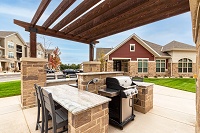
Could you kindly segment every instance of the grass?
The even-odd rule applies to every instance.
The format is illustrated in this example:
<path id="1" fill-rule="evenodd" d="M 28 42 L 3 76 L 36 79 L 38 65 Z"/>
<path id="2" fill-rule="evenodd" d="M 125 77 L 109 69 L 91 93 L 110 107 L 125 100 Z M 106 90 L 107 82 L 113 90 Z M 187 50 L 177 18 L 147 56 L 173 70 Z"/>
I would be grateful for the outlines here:
<path id="1" fill-rule="evenodd" d="M 2 82 L 0 84 L 0 98 L 5 97 L 13 96 L 18 95 L 22 94 L 21 93 L 21 81 L 19 80 L 20 81 L 16 81 Z"/>
<path id="2" fill-rule="evenodd" d="M 177 89 L 186 91 L 195 93 L 196 92 L 196 88 L 195 79 L 193 78 L 146 78 L 145 77 L 144 82 L 147 82 L 156 83 L 154 84 L 164 86 Z"/>

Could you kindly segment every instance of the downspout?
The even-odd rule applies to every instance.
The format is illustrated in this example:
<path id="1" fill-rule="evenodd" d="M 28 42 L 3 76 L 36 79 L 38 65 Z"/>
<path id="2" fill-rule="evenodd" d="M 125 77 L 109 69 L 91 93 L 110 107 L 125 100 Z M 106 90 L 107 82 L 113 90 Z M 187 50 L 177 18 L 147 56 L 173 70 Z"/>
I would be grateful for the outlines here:
<path id="1" fill-rule="evenodd" d="M 172 56 L 171 58 L 171 76 L 169 77 L 172 77 L 173 73 L 173 72 L 172 69 L 173 71 L 172 66 Z"/>

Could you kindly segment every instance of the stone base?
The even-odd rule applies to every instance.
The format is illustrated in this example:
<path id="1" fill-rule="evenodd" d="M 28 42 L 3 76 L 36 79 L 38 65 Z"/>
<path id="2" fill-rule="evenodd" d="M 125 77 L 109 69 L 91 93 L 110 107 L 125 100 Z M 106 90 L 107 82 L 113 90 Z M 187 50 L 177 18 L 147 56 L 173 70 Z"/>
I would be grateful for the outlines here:
<path id="1" fill-rule="evenodd" d="M 137 98 L 135 95 L 134 100 L 134 109 L 139 112 L 144 113 L 144 114 L 150 111 L 153 107 L 153 85 L 149 85 L 151 86 L 142 87 L 144 86 L 140 86 L 136 89 L 138 89 L 138 93 Z"/>
<path id="2" fill-rule="evenodd" d="M 109 116 L 108 113 L 109 112 L 108 107 L 108 103 L 104 103 L 106 104 L 100 105 L 98 106 L 81 113 L 76 115 L 71 114 L 73 113 L 68 112 L 68 133 L 108 133 Z"/>

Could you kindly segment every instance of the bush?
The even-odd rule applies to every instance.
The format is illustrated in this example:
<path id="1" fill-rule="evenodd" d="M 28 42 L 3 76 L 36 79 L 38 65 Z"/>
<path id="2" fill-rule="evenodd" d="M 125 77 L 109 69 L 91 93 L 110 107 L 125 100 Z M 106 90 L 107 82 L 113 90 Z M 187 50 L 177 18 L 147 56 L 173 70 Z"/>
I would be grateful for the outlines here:
<path id="1" fill-rule="evenodd" d="M 144 78 L 148 78 L 147 74 L 146 76 L 145 74 Z"/>
<path id="2" fill-rule="evenodd" d="M 154 78 L 157 78 L 157 76 L 154 76 Z"/>

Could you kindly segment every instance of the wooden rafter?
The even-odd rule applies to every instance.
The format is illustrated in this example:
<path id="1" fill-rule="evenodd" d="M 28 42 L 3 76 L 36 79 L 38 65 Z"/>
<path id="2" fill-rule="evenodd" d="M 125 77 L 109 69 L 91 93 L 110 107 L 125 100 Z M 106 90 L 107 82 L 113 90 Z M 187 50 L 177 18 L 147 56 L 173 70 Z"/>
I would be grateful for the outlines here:
<path id="1" fill-rule="evenodd" d="M 41 26 L 35 25 L 34 27 L 37 31 L 37 33 L 50 36 L 59 38 L 64 39 L 70 40 L 83 43 L 89 44 L 94 43 L 99 43 L 96 41 L 92 42 L 89 40 L 75 36 L 71 35 L 67 35 L 63 32 L 58 31 L 58 32 L 53 31 L 55 30 L 49 29 L 45 29 L 45 28 Z M 14 23 L 26 29 L 24 30 L 26 31 L 30 31 L 30 23 L 25 22 L 17 20 L 14 20 Z"/>
<path id="2" fill-rule="evenodd" d="M 101 0 L 85 0 L 80 4 L 73 10 L 67 15 L 58 23 L 52 28 L 53 30 L 58 31 L 71 22 L 86 11 L 93 6 L 99 2 Z"/>
<path id="3" fill-rule="evenodd" d="M 98 39 L 111 35 L 124 31 L 134 28 L 153 22 L 164 19 L 170 17 L 186 12 L 190 10 L 188 1 L 176 1 L 175 3 L 167 4 L 162 6 L 157 7 L 156 10 L 147 11 L 137 15 L 130 17 L 127 19 L 123 21 L 119 21 L 116 23 L 109 25 L 108 24 L 106 29 L 98 30 L 91 36 L 88 34 L 89 35 L 85 38 L 89 38 L 92 40 Z M 138 21 L 135 21 L 136 20 Z"/>
<path id="4" fill-rule="evenodd" d="M 120 22 L 130 17 L 131 16 L 137 16 L 138 14 L 142 15 L 144 11 L 148 11 L 152 9 L 153 6 L 161 6 L 166 3 L 165 1 L 155 0 L 147 0 L 149 1 L 144 3 L 140 6 L 139 4 L 137 7 L 133 8 L 130 10 L 129 11 L 117 16 L 115 16 L 111 19 L 103 21 L 105 22 L 99 23 L 95 25 L 91 28 L 87 27 L 89 28 L 83 32 L 77 35 L 82 37 L 89 36 L 87 35 L 93 33 L 93 34 L 101 29 L 102 29 L 107 26 L 115 23 L 120 21 Z M 171 1 L 173 0 L 168 0 Z M 141 7 L 142 5 L 142 9 Z"/>
<path id="5" fill-rule="evenodd" d="M 121 3 L 125 1 L 123 0 L 107 0 L 103 2 L 89 12 L 84 15 L 80 18 L 68 26 L 64 29 L 62 31 L 66 33 L 66 34 L 77 28 L 91 20 L 104 13 L 107 11 L 108 11 Z"/>
<path id="6" fill-rule="evenodd" d="M 88 22 L 71 32 L 70 33 L 70 34 L 77 35 L 85 31 L 89 30 L 89 29 L 98 25 L 109 20 L 126 12 L 144 3 L 144 2 L 148 2 L 150 0 L 125 0 L 124 2 L 113 8 L 101 15 L 100 15 L 92 20 Z"/>
<path id="7" fill-rule="evenodd" d="M 31 26 L 34 27 L 40 18 L 47 7 L 51 1 L 52 0 L 42 0 L 42 1 L 39 6 L 31 22 Z"/>
<path id="8" fill-rule="evenodd" d="M 57 17 L 58 19 L 70 6 L 77 0 L 62 0 L 62 1 L 59 5 L 49 17 L 44 23 L 42 26 L 46 28 L 46 29 L 52 24 L 56 21 Z"/>

